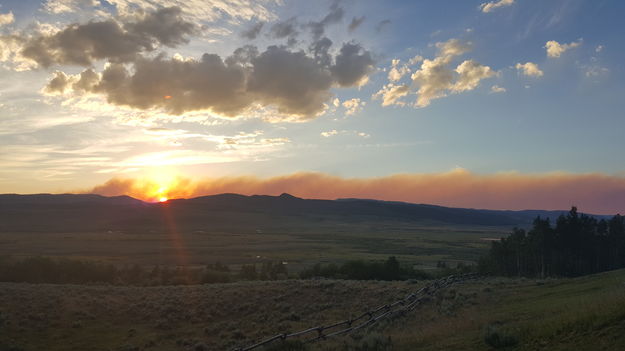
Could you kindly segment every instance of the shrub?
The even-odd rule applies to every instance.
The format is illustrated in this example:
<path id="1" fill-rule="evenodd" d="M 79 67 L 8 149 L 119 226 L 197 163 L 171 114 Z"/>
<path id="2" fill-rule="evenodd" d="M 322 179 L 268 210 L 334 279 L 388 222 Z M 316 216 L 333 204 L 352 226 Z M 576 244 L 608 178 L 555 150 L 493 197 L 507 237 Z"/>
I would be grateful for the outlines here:
<path id="1" fill-rule="evenodd" d="M 519 341 L 517 337 L 508 332 L 501 329 L 499 324 L 492 324 L 487 326 L 485 333 L 484 340 L 486 344 L 494 348 L 503 348 L 517 345 Z"/>

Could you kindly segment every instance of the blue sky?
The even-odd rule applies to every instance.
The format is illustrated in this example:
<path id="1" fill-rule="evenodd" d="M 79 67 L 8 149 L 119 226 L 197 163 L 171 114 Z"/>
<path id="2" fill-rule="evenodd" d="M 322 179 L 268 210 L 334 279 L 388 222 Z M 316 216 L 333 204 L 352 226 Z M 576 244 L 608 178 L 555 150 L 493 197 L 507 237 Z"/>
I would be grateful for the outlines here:
<path id="1" fill-rule="evenodd" d="M 514 172 L 525 174 L 569 173 L 574 174 L 600 173 L 620 177 L 624 175 L 625 83 L 625 2 L 615 0 L 377 1 L 257 1 L 223 2 L 217 11 L 212 1 L 83 0 L 1 1 L 0 15 L 0 192 L 65 191 L 93 186 L 115 177 L 142 178 L 164 173 L 194 178 L 250 175 L 260 177 L 272 177 L 299 172 L 316 172 L 348 178 L 382 177 L 397 174 L 443 173 L 458 169 L 484 175 Z M 211 103 L 229 83 L 215 81 L 195 82 L 210 93 L 187 90 L 182 77 L 153 77 L 152 86 L 125 85 L 124 92 L 103 87 L 101 77 L 110 67 L 124 67 L 130 78 L 143 62 L 173 66 L 188 61 L 195 65 L 205 53 L 216 54 L 222 61 L 247 44 L 255 46 L 258 54 L 236 68 L 245 78 L 244 97 L 228 96 Z M 55 36 L 70 28 L 98 22 L 113 23 L 134 36 L 168 28 L 135 29 L 153 13 L 174 7 L 175 21 L 192 24 L 193 30 L 183 31 L 170 46 L 161 32 L 149 34 L 151 48 L 140 47 L 133 58 L 121 61 L 109 52 L 79 64 L 64 52 L 77 43 L 57 44 Z M 312 73 L 296 63 L 297 52 L 312 60 L 312 46 L 325 38 L 331 40 L 326 64 L 317 63 Z M 275 59 L 266 62 L 267 78 L 253 77 L 260 68 L 260 58 L 273 44 L 285 61 L 279 65 Z M 176 92 L 163 94 L 162 102 L 145 92 L 169 79 L 179 80 Z M 75 87 L 81 72 L 91 69 L 98 82 L 83 91 Z M 338 66 L 339 55 L 346 44 L 359 49 L 348 65 Z M 288 92 L 308 90 L 319 103 L 307 106 Z M 269 78 L 287 71 L 290 63 L 298 73 L 280 83 Z M 39 39 L 45 53 L 36 57 L 23 53 Z M 400 87 L 407 93 L 396 101 L 382 90 Z M 240 34 L 263 23 L 256 38 L 245 38 Z M 279 36 L 277 26 L 291 24 L 292 34 Z M 65 85 L 51 87 L 50 81 L 61 74 Z M 388 77 L 392 68 L 404 73 L 394 81 Z M 311 22 L 317 23 L 324 33 L 315 36 Z M 238 105 L 224 114 L 226 100 Z M 312 89 L 315 79 L 328 79 Z M 88 40 L 107 40 L 91 35 Z"/>

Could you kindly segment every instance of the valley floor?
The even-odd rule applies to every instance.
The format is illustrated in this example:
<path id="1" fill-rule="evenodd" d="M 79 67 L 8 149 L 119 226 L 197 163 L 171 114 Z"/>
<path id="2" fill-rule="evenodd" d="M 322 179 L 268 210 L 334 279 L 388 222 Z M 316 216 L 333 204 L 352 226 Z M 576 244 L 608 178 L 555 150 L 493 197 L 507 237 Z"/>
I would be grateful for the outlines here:
<path id="1" fill-rule="evenodd" d="M 294 331 L 347 319 L 374 307 L 400 299 L 423 286 L 427 282 L 363 282 L 323 280 L 254 282 L 173 287 L 123 287 L 0 283 L 0 350 L 226 350 L 284 332 Z M 396 350 L 486 350 L 498 348 L 526 350 L 624 350 L 625 343 L 625 269 L 576 279 L 551 279 L 543 280 L 488 278 L 449 287 L 406 316 L 371 327 L 365 335 L 353 335 L 329 340 L 309 346 L 309 350 L 366 350 Z M 290 350 L 278 342 L 275 349 Z"/>

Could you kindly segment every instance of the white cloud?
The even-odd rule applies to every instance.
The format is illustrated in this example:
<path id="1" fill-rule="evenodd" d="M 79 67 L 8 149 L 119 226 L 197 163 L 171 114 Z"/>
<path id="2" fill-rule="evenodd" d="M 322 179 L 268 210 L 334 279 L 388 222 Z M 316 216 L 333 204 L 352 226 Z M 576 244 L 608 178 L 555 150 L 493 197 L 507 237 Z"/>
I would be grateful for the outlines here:
<path id="1" fill-rule="evenodd" d="M 12 12 L 9 12 L 5 14 L 0 13 L 0 27 L 13 23 L 15 20 L 14 16 Z"/>
<path id="2" fill-rule="evenodd" d="M 416 55 L 408 61 L 409 66 L 410 65 L 414 65 L 419 63 L 423 61 L 423 57 L 419 55 Z"/>
<path id="3" fill-rule="evenodd" d="M 522 63 L 517 63 L 515 67 L 518 70 L 523 74 L 527 76 L 534 77 L 540 77 L 544 74 L 542 70 L 540 70 L 537 64 L 530 62 L 526 62 L 528 63 L 520 64 Z"/>
<path id="4" fill-rule="evenodd" d="M 491 93 L 502 93 L 506 92 L 506 89 L 497 85 L 493 85 L 491 88 Z"/>
<path id="5" fill-rule="evenodd" d="M 343 106 L 346 110 L 346 115 L 353 115 L 361 111 L 365 104 L 367 103 L 358 98 L 352 98 L 354 99 L 347 100 L 342 103 Z"/>
<path id="6" fill-rule="evenodd" d="M 554 40 L 551 40 L 546 43 L 544 47 L 546 48 L 547 56 L 551 58 L 559 58 L 562 54 L 570 49 L 575 48 L 581 45 L 582 41 L 581 39 L 576 42 L 572 42 L 568 44 L 561 44 Z"/>
<path id="7" fill-rule="evenodd" d="M 592 65 L 590 66 L 582 66 L 582 68 L 586 77 L 589 78 L 597 77 L 609 73 L 609 69 L 606 68 L 601 66 L 596 65 Z"/>
<path id="8" fill-rule="evenodd" d="M 322 134 L 320 135 L 327 138 L 333 136 L 337 135 L 339 132 L 336 130 L 335 129 L 328 131 L 319 133 Z"/>
<path id="9" fill-rule="evenodd" d="M 393 105 L 404 106 L 405 102 L 399 100 L 410 93 L 410 89 L 408 85 L 397 85 L 390 83 L 386 85 L 379 91 L 372 96 L 373 99 L 382 99 L 382 106 L 389 106 Z"/>
<path id="10" fill-rule="evenodd" d="M 481 80 L 495 76 L 496 74 L 490 67 L 482 65 L 472 60 L 464 60 L 455 70 L 459 75 L 459 76 L 455 84 L 449 89 L 455 92 L 469 91 L 475 89 L 479 84 Z"/>
<path id="11" fill-rule="evenodd" d="M 96 0 L 47 0 L 43 5 L 43 9 L 48 12 L 55 14 L 75 12 L 80 9 L 99 6 L 100 2 Z"/>
<path id="12" fill-rule="evenodd" d="M 599 45 L 595 48 L 595 52 L 597 53 L 601 52 L 604 48 L 604 46 L 603 45 Z"/>
<path id="13" fill-rule="evenodd" d="M 209 22 L 214 22 L 224 17 L 228 17 L 232 21 L 236 22 L 256 19 L 260 21 L 268 21 L 277 19 L 277 16 L 270 10 L 269 6 L 282 4 L 280 0 L 240 0 L 234 1 L 212 0 L 162 0 L 158 1 L 148 0 L 107 0 L 107 2 L 114 6 L 119 14 L 124 16 L 136 14 L 137 10 L 152 11 L 165 7 L 177 6 L 181 8 L 186 18 Z M 51 13 L 65 13 L 74 12 L 89 8 L 101 7 L 101 1 L 97 0 L 49 0 L 44 3 L 43 9 Z"/>
<path id="14" fill-rule="evenodd" d="M 482 3 L 479 8 L 482 12 L 487 13 L 491 12 L 499 8 L 509 6 L 515 3 L 515 0 L 501 0 L 497 1 L 493 1 L 486 3 Z"/>
<path id="15" fill-rule="evenodd" d="M 439 50 L 439 55 L 433 59 L 425 59 L 422 64 L 419 70 L 412 74 L 413 84 L 418 85 L 416 107 L 423 107 L 428 106 L 432 100 L 445 97 L 448 91 L 456 93 L 475 89 L 479 84 L 481 80 L 494 76 L 496 74 L 490 67 L 482 65 L 472 60 L 465 60 L 453 70 L 450 66 L 456 56 L 460 56 L 470 50 L 471 43 L 462 42 L 457 39 L 451 39 L 445 42 L 440 42 L 435 45 Z"/>
<path id="16" fill-rule="evenodd" d="M 452 57 L 461 55 L 471 50 L 471 42 L 463 42 L 457 39 L 453 38 L 445 42 L 439 42 L 434 45 L 439 49 L 439 57 Z"/>
<path id="17" fill-rule="evenodd" d="M 410 69 L 405 65 L 404 65 L 400 67 L 396 66 L 393 66 L 390 70 L 388 74 L 388 78 L 390 82 L 395 82 L 399 81 L 402 77 L 409 73 L 410 73 Z"/>
<path id="18" fill-rule="evenodd" d="M 402 79 L 403 77 L 411 72 L 409 66 L 413 66 L 423 61 L 423 56 L 417 55 L 408 60 L 407 64 L 400 65 L 401 59 L 393 59 L 391 62 L 391 67 L 388 74 L 388 80 L 395 83 Z"/>
<path id="19" fill-rule="evenodd" d="M 432 59 L 426 59 L 418 55 L 409 60 L 408 65 L 421 63 L 420 67 L 411 75 L 412 85 L 404 84 L 400 85 L 394 84 L 410 71 L 407 64 L 400 67 L 398 59 L 393 60 L 391 69 L 388 75 L 389 83 L 372 96 L 373 99 L 382 99 L 382 106 L 398 105 L 403 107 L 406 103 L 400 99 L 411 93 L 412 86 L 416 88 L 417 99 L 415 103 L 415 107 L 424 107 L 429 105 L 431 100 L 444 97 L 449 93 L 458 93 L 475 89 L 482 80 L 498 75 L 490 67 L 480 64 L 473 60 L 465 60 L 454 68 L 452 65 L 455 59 L 471 50 L 471 42 L 464 42 L 457 39 L 451 39 L 444 42 L 439 42 L 434 45 L 438 50 L 437 56 Z"/>
<path id="20" fill-rule="evenodd" d="M 354 136 L 362 138 L 370 138 L 371 136 L 370 134 L 363 132 L 362 132 L 355 130 L 342 130 L 338 131 L 334 129 L 329 131 L 323 132 L 322 131 L 321 136 L 328 138 L 332 136 L 340 135 L 345 136 L 345 135 L 350 136 Z"/>

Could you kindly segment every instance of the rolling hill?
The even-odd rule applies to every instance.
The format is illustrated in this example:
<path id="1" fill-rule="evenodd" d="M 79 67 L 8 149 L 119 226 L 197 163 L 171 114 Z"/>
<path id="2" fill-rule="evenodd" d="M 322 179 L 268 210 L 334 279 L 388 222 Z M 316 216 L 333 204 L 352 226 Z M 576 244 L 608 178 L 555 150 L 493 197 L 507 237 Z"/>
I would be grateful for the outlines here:
<path id="1" fill-rule="evenodd" d="M 189 230 L 202 227 L 208 222 L 212 225 L 230 221 L 234 218 L 246 218 L 256 226 L 286 218 L 299 218 L 305 221 L 329 219 L 349 222 L 360 221 L 392 221 L 412 223 L 490 226 L 527 226 L 537 215 L 554 219 L 566 211 L 507 211 L 453 208 L 432 205 L 357 199 L 319 200 L 298 198 L 287 194 L 277 196 L 224 194 L 186 199 L 176 199 L 163 203 L 148 203 L 127 196 L 107 197 L 91 194 L 44 194 L 28 195 L 6 194 L 0 196 L 0 232 L 41 232 L 122 231 L 144 229 L 159 230 L 166 226 L 166 217 L 173 216 L 179 225 Z"/>

